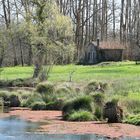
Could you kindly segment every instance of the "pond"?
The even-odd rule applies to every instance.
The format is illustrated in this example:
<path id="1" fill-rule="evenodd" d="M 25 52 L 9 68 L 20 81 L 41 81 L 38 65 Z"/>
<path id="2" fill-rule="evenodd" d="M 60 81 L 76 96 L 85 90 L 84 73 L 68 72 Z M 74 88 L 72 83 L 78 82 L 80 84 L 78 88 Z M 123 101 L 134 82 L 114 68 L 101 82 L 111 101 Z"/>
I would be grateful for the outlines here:
<path id="1" fill-rule="evenodd" d="M 108 140 L 108 138 L 91 134 L 85 135 L 80 135 L 60 134 L 50 134 L 40 133 L 36 132 L 36 130 L 39 126 L 39 124 L 37 123 L 33 123 L 23 120 L 20 119 L 16 117 L 7 117 L 9 118 L 0 119 L 0 140 Z M 120 140 L 139 140 L 136 138 L 132 138 L 127 137 L 123 138 L 118 139 Z"/>

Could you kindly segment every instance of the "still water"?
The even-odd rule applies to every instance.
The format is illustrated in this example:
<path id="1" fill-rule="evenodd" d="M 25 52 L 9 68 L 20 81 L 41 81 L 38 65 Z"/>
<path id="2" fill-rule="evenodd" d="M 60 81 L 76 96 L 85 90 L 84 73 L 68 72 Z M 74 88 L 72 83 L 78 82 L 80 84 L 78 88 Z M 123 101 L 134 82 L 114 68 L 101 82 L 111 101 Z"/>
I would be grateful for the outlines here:
<path id="1" fill-rule="evenodd" d="M 66 135 L 68 134 L 62 135 L 53 135 L 40 133 L 36 133 L 35 131 L 39 126 L 39 124 L 35 123 L 33 123 L 26 121 L 20 119 L 16 117 L 7 117 L 9 118 L 0 119 L 0 140 L 109 140 L 109 139 L 104 137 L 91 134 L 92 135 Z M 119 140 L 140 140 L 140 138 L 132 138 L 127 137 L 123 138 L 120 138 Z M 118 140 L 118 139 L 114 139 L 114 140 Z"/>

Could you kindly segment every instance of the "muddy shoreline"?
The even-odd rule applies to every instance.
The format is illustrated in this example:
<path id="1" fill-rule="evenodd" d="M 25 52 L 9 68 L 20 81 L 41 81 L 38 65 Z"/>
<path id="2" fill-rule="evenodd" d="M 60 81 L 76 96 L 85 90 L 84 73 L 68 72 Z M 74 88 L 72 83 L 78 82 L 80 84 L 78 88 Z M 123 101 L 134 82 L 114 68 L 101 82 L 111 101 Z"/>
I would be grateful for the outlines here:
<path id="1" fill-rule="evenodd" d="M 40 122 L 41 124 L 40 129 L 37 131 L 41 132 L 45 132 L 48 134 L 95 134 L 100 135 L 111 138 L 117 138 L 125 136 L 134 137 L 140 138 L 140 127 L 138 126 L 131 125 L 127 124 L 116 123 L 112 124 L 108 124 L 105 122 L 93 122 L 95 121 L 89 122 L 71 122 L 63 121 L 61 115 L 62 117 L 62 112 L 60 111 L 32 111 L 26 108 L 12 108 L 10 112 L 9 113 L 1 114 L 0 115 L 1 119 L 3 117 L 14 116 L 18 116 L 22 119 L 23 119 L 34 122 Z"/>

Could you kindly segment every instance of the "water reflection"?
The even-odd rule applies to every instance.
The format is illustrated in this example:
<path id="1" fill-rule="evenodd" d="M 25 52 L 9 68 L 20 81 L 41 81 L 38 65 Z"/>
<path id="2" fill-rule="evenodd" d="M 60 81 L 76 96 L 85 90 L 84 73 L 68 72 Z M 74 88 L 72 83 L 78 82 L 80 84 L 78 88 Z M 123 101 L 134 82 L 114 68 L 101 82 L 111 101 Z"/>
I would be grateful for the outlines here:
<path id="1" fill-rule="evenodd" d="M 35 129 L 37 129 L 39 125 L 40 124 L 28 122 L 20 119 L 16 117 L 12 117 L 8 118 L 2 119 L 0 121 L 0 140 L 110 140 L 107 138 L 95 135 L 62 135 L 53 135 L 43 134 L 35 133 Z M 130 138 L 126 137 L 127 138 L 121 138 L 118 140 L 139 140 L 135 138 Z M 118 139 L 113 139 L 116 140 Z M 138 139 L 140 140 L 140 138 Z"/>
<path id="2" fill-rule="evenodd" d="M 33 133 L 29 134 L 25 133 L 27 134 L 21 134 L 16 136 L 6 135 L 1 134 L 0 136 L 0 140 L 112 140 L 104 137 L 100 137 L 95 135 L 53 135 L 41 134 L 37 134 Z M 140 140 L 138 137 L 138 139 L 134 138 L 130 138 L 126 137 L 127 138 L 113 139 L 116 140 Z"/>

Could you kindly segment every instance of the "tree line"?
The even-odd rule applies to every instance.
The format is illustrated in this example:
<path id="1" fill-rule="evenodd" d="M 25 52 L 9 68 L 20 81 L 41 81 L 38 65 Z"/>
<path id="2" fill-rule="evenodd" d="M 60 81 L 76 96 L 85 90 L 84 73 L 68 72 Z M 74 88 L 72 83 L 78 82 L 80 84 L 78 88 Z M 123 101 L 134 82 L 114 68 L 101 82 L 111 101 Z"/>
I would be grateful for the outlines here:
<path id="1" fill-rule="evenodd" d="M 74 28 L 74 40 L 76 44 L 77 48 L 77 53 L 79 57 L 81 52 L 81 51 L 85 46 L 87 43 L 94 40 L 94 41 L 98 38 L 102 41 L 115 40 L 125 45 L 129 45 L 129 47 L 134 47 L 134 45 L 136 45 L 140 47 L 140 1 L 138 0 L 122 0 L 118 1 L 114 0 L 57 0 L 60 10 L 64 15 L 66 15 L 70 16 L 73 22 Z"/>
<path id="2" fill-rule="evenodd" d="M 40 69 L 40 65 L 53 63 L 60 64 L 67 64 L 80 59 L 82 52 L 85 46 L 90 42 L 94 40 L 99 39 L 102 41 L 111 41 L 109 40 L 117 41 L 129 48 L 129 50 L 135 49 L 135 47 L 140 47 L 140 0 L 122 0 L 118 1 L 112 0 L 0 0 L 0 62 L 0 66 L 23 65 L 30 65 L 35 64 L 36 68 Z"/>

